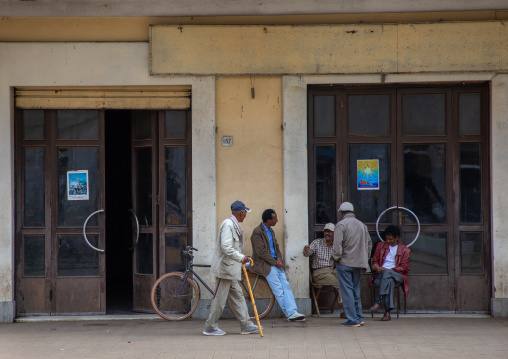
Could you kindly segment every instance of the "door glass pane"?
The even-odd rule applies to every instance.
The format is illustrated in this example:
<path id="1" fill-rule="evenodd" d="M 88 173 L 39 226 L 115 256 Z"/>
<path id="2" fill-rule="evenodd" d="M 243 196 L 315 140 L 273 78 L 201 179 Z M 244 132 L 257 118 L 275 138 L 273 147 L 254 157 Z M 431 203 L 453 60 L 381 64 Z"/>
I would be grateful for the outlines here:
<path id="1" fill-rule="evenodd" d="M 45 217 L 45 211 L 44 207 L 45 203 L 45 188 L 44 165 L 44 148 L 40 147 L 25 147 L 24 150 L 24 206 L 24 227 L 44 227 Z"/>
<path id="2" fill-rule="evenodd" d="M 99 275 L 99 259 L 98 252 L 92 249 L 86 242 L 82 235 L 58 235 L 58 276 L 95 276 Z M 92 245 L 97 248 L 99 236 L 87 234 L 87 238 Z"/>
<path id="3" fill-rule="evenodd" d="M 77 226 L 82 227 L 87 217 L 92 213 L 99 210 L 99 179 L 98 148 L 94 147 L 83 148 L 76 147 L 72 148 L 58 148 L 58 203 L 57 222 L 59 226 Z M 88 199 L 76 199 L 72 194 L 72 182 L 70 188 L 68 185 L 68 171 L 83 171 L 88 170 L 87 183 L 88 181 Z M 98 215 L 94 215 L 88 223 L 88 226 L 98 226 Z M 80 184 L 85 189 L 86 183 L 82 180 Z"/>
<path id="4" fill-rule="evenodd" d="M 153 237 L 151 233 L 140 233 L 138 243 L 136 247 L 136 273 L 143 274 L 153 274 Z"/>
<path id="5" fill-rule="evenodd" d="M 165 247 L 165 269 L 167 273 L 174 271 L 178 271 L 183 272 L 185 269 L 185 257 L 183 251 L 187 245 L 187 233 L 172 233 L 170 234 L 166 234 Z"/>
<path id="6" fill-rule="evenodd" d="M 390 135 L 390 95 L 348 95 L 348 133 L 351 135 Z"/>
<path id="7" fill-rule="evenodd" d="M 152 224 L 152 202 L 153 198 L 152 189 L 152 149 L 148 147 L 146 148 L 135 148 L 136 168 L 136 190 L 137 210 L 136 214 L 141 225 L 147 226 Z"/>
<path id="8" fill-rule="evenodd" d="M 23 139 L 44 139 L 44 110 L 23 110 Z"/>
<path id="9" fill-rule="evenodd" d="M 464 135 L 477 135 L 481 134 L 481 97 L 479 93 L 459 93 L 459 134 Z"/>
<path id="10" fill-rule="evenodd" d="M 186 225 L 186 147 L 165 147 L 165 164 L 166 192 L 165 211 L 166 225 Z"/>
<path id="11" fill-rule="evenodd" d="M 99 133 L 99 110 L 57 110 L 58 134 L 58 139 L 98 139 Z"/>
<path id="12" fill-rule="evenodd" d="M 314 136 L 320 136 L 331 137 L 335 136 L 336 132 L 335 125 L 335 96 L 314 96 Z"/>
<path id="13" fill-rule="evenodd" d="M 446 106 L 446 99 L 445 94 L 422 94 L 420 95 L 406 95 L 402 96 L 403 135 L 445 135 Z"/>
<path id="14" fill-rule="evenodd" d="M 410 247 L 411 251 L 410 257 L 411 271 L 411 275 L 420 274 L 448 274 L 447 263 L 447 238 L 446 233 L 420 233 L 420 234 L 416 242 Z M 403 243 L 407 245 L 412 242 L 416 234 L 415 232 L 405 232 L 403 236 L 404 240 Z"/>
<path id="15" fill-rule="evenodd" d="M 382 211 L 389 207 L 390 191 L 390 144 L 363 144 L 359 145 L 349 145 L 349 198 L 355 209 L 355 214 L 358 219 L 364 222 L 375 223 Z M 380 189 L 369 189 L 370 184 L 375 187 Z M 364 160 L 365 162 L 358 162 L 358 160 Z M 363 187 L 366 190 L 359 190 Z"/>
<path id="16" fill-rule="evenodd" d="M 151 139 L 151 128 L 152 111 L 134 110 L 132 112 L 132 116 L 134 132 L 134 139 L 137 140 Z"/>
<path id="17" fill-rule="evenodd" d="M 316 201 L 315 205 L 316 210 L 315 223 L 317 224 L 336 223 L 336 179 L 335 146 L 315 146 L 315 173 L 316 179 L 315 185 Z"/>
<path id="18" fill-rule="evenodd" d="M 421 223 L 446 223 L 446 157 L 445 144 L 407 144 L 403 146 L 404 162 L 404 206 L 414 212 Z M 404 223 L 415 223 L 413 216 L 404 217 Z"/>
<path id="19" fill-rule="evenodd" d="M 30 236 L 23 236 L 23 275 L 26 277 L 45 277 L 45 239 L 44 235 L 32 235 Z"/>
<path id="20" fill-rule="evenodd" d="M 484 262 L 483 260 L 484 256 L 483 251 L 482 232 L 460 232 L 460 243 L 461 265 L 461 274 L 483 274 Z"/>
<path id="21" fill-rule="evenodd" d="M 478 223 L 482 221 L 482 198 L 481 175 L 480 152 L 480 143 L 460 143 L 460 169 L 459 173 L 460 179 L 460 221 L 463 223 Z"/>
<path id="22" fill-rule="evenodd" d="M 178 111 L 165 111 L 165 138 L 186 138 L 186 122 L 187 112 L 182 110 Z"/>

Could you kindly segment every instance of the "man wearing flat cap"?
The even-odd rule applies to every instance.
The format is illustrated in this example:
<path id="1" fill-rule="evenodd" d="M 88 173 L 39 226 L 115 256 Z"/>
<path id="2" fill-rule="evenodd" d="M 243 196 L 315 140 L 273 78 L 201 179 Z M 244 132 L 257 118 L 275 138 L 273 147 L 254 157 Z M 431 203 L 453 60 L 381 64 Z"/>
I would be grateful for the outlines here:
<path id="1" fill-rule="evenodd" d="M 225 304 L 228 299 L 229 307 L 241 325 L 241 330 L 240 334 L 246 334 L 259 333 L 259 328 L 250 320 L 247 306 L 239 282 L 241 279 L 241 266 L 249 261 L 249 257 L 242 254 L 243 244 L 243 231 L 240 224 L 245 218 L 250 209 L 246 207 L 244 203 L 240 201 L 234 201 L 231 206 L 232 215 L 223 221 L 220 227 L 216 242 L 211 268 L 211 273 L 216 276 L 217 283 L 214 298 L 212 299 L 210 315 L 205 324 L 205 328 L 203 334 L 209 336 L 221 336 L 228 333 L 218 328 L 218 321 L 222 315 Z"/>
<path id="2" fill-rule="evenodd" d="M 309 245 L 304 246 L 303 251 L 303 256 L 312 258 L 311 267 L 313 281 L 317 284 L 325 286 L 332 286 L 339 291 L 339 287 L 337 275 L 333 261 L 331 257 L 333 249 L 334 233 L 335 224 L 331 223 L 327 223 L 324 228 L 324 238 L 320 238 L 316 239 Z M 347 318 L 341 307 L 341 318 Z M 339 294 L 338 300 L 339 304 L 343 302 L 342 301 Z"/>
<path id="3" fill-rule="evenodd" d="M 372 241 L 367 228 L 365 224 L 355 218 L 353 205 L 349 202 L 343 202 L 338 210 L 343 219 L 335 225 L 332 259 L 336 262 L 336 268 L 340 290 L 343 302 L 344 311 L 348 319 L 346 322 L 341 323 L 342 326 L 351 327 L 357 327 L 364 324 L 364 318 L 362 314 L 362 307 L 360 295 L 360 281 L 362 274 L 362 270 L 366 270 L 369 266 L 368 262 L 372 246 Z"/>

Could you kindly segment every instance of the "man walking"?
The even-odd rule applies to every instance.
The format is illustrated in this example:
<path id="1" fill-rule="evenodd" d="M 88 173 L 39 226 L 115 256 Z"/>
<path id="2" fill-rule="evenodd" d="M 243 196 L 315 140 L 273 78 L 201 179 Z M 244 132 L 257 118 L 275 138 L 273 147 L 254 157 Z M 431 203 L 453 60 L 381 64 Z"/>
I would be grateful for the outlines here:
<path id="1" fill-rule="evenodd" d="M 230 217 L 224 220 L 220 226 L 212 262 L 211 269 L 212 274 L 216 276 L 217 281 L 215 294 L 211 304 L 211 311 L 209 317 L 206 322 L 203 334 L 211 336 L 221 336 L 228 333 L 218 328 L 218 321 L 222 315 L 225 304 L 229 297 L 229 307 L 241 325 L 241 334 L 246 334 L 259 333 L 259 328 L 250 320 L 246 303 L 239 282 L 241 279 L 241 265 L 249 262 L 249 257 L 245 256 L 241 253 L 243 246 L 243 231 L 240 224 L 245 218 L 250 209 L 245 206 L 243 202 L 239 201 L 234 201 L 231 206 L 232 213 Z"/>
<path id="2" fill-rule="evenodd" d="M 266 209 L 262 215 L 262 223 L 254 229 L 251 238 L 254 265 L 250 269 L 251 272 L 262 275 L 266 278 L 276 298 L 279 305 L 289 321 L 305 321 L 305 315 L 298 313 L 294 297 L 288 281 L 287 281 L 284 269 L 284 263 L 282 260 L 282 256 L 273 231 L 271 227 L 275 226 L 278 221 L 276 212 L 272 209 Z"/>
<path id="3" fill-rule="evenodd" d="M 364 224 L 355 217 L 353 204 L 344 201 L 339 208 L 339 213 L 343 219 L 337 223 L 335 227 L 332 259 L 337 262 L 336 268 L 344 310 L 348 320 L 340 324 L 343 326 L 352 327 L 358 327 L 364 323 L 360 294 L 360 281 L 363 269 L 367 269 L 369 256 L 372 246 L 372 241 L 367 228 Z"/>

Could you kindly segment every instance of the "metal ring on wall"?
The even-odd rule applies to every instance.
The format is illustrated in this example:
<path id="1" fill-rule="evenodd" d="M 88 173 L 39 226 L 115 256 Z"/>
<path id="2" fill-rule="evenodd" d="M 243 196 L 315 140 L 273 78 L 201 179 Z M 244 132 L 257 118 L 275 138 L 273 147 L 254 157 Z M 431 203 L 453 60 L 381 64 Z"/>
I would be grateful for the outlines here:
<path id="1" fill-rule="evenodd" d="M 394 206 L 386 209 L 380 214 L 376 222 L 376 232 L 378 236 L 379 239 L 384 242 L 384 241 L 381 236 L 378 229 L 380 218 L 388 211 L 394 209 L 401 209 L 407 211 L 412 214 L 416 221 L 418 225 L 418 230 L 415 237 L 411 243 L 405 246 L 410 247 L 418 239 L 420 232 L 420 223 L 416 214 L 407 208 L 404 207 Z"/>

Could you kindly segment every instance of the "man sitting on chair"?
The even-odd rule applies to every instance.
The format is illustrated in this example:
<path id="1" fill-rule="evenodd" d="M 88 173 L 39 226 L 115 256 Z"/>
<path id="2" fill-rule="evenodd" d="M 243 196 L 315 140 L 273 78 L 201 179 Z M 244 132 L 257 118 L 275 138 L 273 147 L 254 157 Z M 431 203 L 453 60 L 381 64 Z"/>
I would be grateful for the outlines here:
<path id="1" fill-rule="evenodd" d="M 331 261 L 331 256 L 333 249 L 333 233 L 335 226 L 333 223 L 327 223 L 324 228 L 324 238 L 315 239 L 310 245 L 303 246 L 303 255 L 306 257 L 312 257 L 312 277 L 315 283 L 324 286 L 332 286 L 339 292 L 339 287 L 337 275 L 333 261 Z M 342 308 L 340 308 L 341 314 L 341 318 L 347 318 L 344 313 Z M 339 303 L 342 303 L 339 293 Z"/>
<path id="2" fill-rule="evenodd" d="M 384 232 L 384 237 L 385 241 L 378 243 L 372 261 L 372 267 L 373 273 L 370 280 L 369 286 L 375 285 L 379 287 L 379 295 L 375 303 L 370 309 L 371 312 L 376 312 L 380 310 L 383 297 L 385 298 L 385 313 L 381 321 L 389 321 L 391 318 L 390 311 L 394 308 L 393 293 L 396 284 L 402 284 L 406 296 L 408 295 L 409 289 L 408 274 L 410 270 L 410 264 L 409 260 L 410 252 L 409 248 L 399 242 L 400 230 L 397 226 L 389 225 Z"/>

